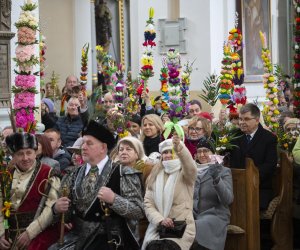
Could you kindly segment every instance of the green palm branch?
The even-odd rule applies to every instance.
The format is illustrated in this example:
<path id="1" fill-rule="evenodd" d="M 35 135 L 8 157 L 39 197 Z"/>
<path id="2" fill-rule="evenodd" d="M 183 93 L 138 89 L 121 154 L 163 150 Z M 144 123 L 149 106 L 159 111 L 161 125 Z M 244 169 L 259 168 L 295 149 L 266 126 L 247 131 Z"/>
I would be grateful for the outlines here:
<path id="1" fill-rule="evenodd" d="M 210 106 L 214 106 L 216 103 L 218 99 L 218 94 L 220 86 L 220 81 L 219 76 L 215 75 L 217 74 L 213 74 L 206 77 L 206 78 L 203 82 L 204 89 L 202 90 L 203 92 L 203 94 L 199 94 L 198 96 L 203 100 L 209 104 Z"/>

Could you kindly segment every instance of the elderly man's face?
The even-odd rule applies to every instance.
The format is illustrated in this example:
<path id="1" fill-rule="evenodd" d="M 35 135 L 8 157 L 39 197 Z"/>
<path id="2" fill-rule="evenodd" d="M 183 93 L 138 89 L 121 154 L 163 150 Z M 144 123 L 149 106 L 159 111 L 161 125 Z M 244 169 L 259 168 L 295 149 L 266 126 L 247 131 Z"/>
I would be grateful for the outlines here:
<path id="1" fill-rule="evenodd" d="M 106 144 L 101 142 L 97 139 L 94 137 L 90 135 L 85 135 L 84 137 L 83 135 L 82 153 L 82 157 L 83 161 L 92 164 L 90 165 L 95 165 L 99 163 L 105 156 L 107 153 L 107 148 Z"/>
<path id="2" fill-rule="evenodd" d="M 67 106 L 67 113 L 71 116 L 75 116 L 79 115 L 79 111 L 78 109 L 80 106 L 79 100 L 77 99 L 70 99 Z"/>
<path id="3" fill-rule="evenodd" d="M 35 161 L 36 157 L 36 151 L 33 149 L 27 148 L 29 149 L 22 149 L 14 153 L 13 158 L 13 159 L 15 163 L 21 171 L 26 171 L 30 169 L 33 165 Z"/>
<path id="4" fill-rule="evenodd" d="M 106 111 L 107 109 L 107 111 L 112 108 L 114 108 L 115 104 L 113 97 L 110 93 L 106 93 L 108 94 L 105 94 L 103 99 L 104 101 L 104 107 Z"/>

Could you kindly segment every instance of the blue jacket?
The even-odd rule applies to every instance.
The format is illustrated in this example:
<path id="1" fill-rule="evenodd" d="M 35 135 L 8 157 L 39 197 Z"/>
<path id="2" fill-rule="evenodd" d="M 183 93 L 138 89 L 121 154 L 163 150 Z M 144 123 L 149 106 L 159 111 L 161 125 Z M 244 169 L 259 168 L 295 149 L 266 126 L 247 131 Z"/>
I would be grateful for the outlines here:
<path id="1" fill-rule="evenodd" d="M 59 117 L 54 127 L 56 129 L 60 131 L 61 135 L 62 144 L 64 147 L 68 147 L 73 145 L 80 135 L 80 133 L 84 127 L 84 123 L 80 115 L 77 116 L 72 118 L 68 115 L 67 116 Z"/>

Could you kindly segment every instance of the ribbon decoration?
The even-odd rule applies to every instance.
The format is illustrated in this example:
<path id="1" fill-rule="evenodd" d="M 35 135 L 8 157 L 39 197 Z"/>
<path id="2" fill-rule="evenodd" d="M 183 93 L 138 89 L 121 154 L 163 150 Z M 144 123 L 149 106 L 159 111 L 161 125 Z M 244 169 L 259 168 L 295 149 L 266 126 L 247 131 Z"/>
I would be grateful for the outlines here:
<path id="1" fill-rule="evenodd" d="M 2 208 L 2 212 L 4 212 L 4 213 L 7 218 L 10 217 L 10 209 L 12 205 L 12 202 L 6 201 L 4 203 L 4 207 Z"/>
<path id="2" fill-rule="evenodd" d="M 171 130 L 175 130 L 178 135 L 184 141 L 184 131 L 183 129 L 179 124 L 171 122 L 172 121 L 167 121 L 164 126 L 165 128 L 165 130 L 163 134 L 164 138 L 167 139 L 171 133 L 173 131 Z"/>
<path id="3" fill-rule="evenodd" d="M 209 156 L 212 162 L 217 162 L 219 164 L 223 163 L 224 156 L 218 155 L 211 155 Z"/>

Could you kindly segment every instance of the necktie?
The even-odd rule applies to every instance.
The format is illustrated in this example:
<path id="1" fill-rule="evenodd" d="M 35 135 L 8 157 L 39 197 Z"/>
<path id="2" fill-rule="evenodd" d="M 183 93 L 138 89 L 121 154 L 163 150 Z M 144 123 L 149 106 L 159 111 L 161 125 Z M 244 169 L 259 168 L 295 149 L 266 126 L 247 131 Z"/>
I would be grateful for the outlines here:
<path id="1" fill-rule="evenodd" d="M 88 176 L 89 182 L 95 182 L 97 178 L 99 171 L 97 166 L 91 166 L 90 171 L 89 169 Z"/>
<path id="2" fill-rule="evenodd" d="M 88 173 L 84 178 L 81 185 L 83 193 L 89 194 L 93 194 L 94 192 L 95 186 L 99 172 L 98 167 L 96 166 L 91 166 L 91 167 Z"/>
<path id="3" fill-rule="evenodd" d="M 248 145 L 250 142 L 252 137 L 250 136 L 252 135 L 247 134 L 246 136 L 247 140 Z"/>

